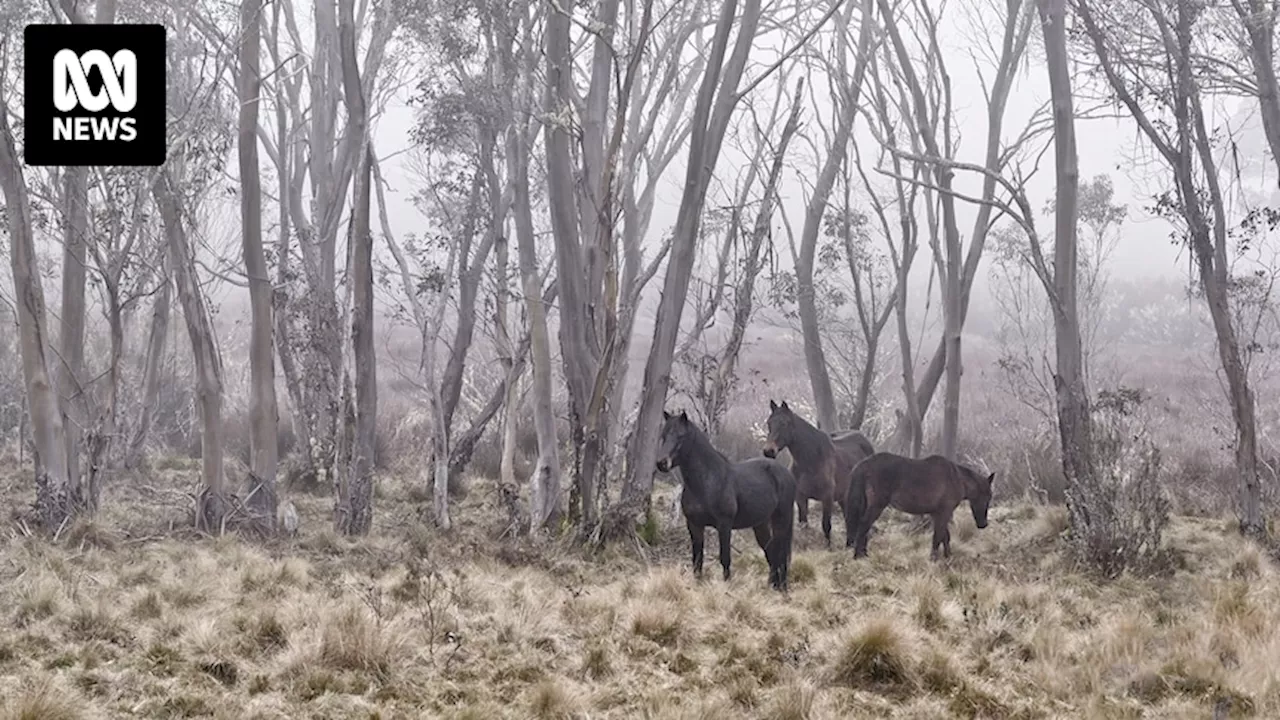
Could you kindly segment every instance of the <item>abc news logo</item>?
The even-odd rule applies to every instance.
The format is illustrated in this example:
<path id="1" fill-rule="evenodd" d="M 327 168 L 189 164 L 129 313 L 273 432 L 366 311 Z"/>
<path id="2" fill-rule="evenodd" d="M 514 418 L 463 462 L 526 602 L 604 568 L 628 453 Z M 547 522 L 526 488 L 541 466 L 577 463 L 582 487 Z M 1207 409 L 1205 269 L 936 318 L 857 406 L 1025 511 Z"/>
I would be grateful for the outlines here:
<path id="1" fill-rule="evenodd" d="M 167 94 L 165 28 L 161 25 L 28 25 L 25 29 L 24 159 L 27 165 L 126 166 L 159 166 L 165 162 L 167 150 L 166 104 Z"/>

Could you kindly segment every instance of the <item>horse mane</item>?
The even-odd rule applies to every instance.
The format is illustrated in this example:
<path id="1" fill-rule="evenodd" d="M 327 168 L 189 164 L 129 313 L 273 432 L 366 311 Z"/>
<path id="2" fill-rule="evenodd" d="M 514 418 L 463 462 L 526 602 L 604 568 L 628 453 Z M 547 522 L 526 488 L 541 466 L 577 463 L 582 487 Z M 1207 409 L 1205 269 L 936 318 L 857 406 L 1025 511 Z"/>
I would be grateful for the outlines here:
<path id="1" fill-rule="evenodd" d="M 792 415 L 793 429 L 792 445 L 802 444 L 801 451 L 810 450 L 816 451 L 821 458 L 834 451 L 835 447 L 831 433 L 822 430 L 788 407 L 787 411 Z M 798 455 L 793 451 L 792 455 L 794 459 Z"/>
<path id="2" fill-rule="evenodd" d="M 687 421 L 685 425 L 690 438 L 696 441 L 700 446 L 704 447 L 722 459 L 726 463 L 732 464 L 728 457 L 714 446 L 709 436 L 702 428 L 692 421 Z"/>

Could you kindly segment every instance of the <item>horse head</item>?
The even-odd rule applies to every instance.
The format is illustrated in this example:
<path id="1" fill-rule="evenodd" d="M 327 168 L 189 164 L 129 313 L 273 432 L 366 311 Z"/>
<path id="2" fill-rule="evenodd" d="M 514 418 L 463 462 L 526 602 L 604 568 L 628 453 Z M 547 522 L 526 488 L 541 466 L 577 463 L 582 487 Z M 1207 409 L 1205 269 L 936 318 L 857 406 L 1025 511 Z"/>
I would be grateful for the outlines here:
<path id="1" fill-rule="evenodd" d="M 980 529 L 986 528 L 988 524 L 988 512 L 992 498 L 995 472 L 984 477 L 979 473 L 965 466 L 960 466 L 965 486 L 965 496 L 969 501 L 970 506 L 976 526 Z"/>
<path id="2" fill-rule="evenodd" d="M 763 456 L 774 459 L 780 451 L 788 447 L 791 441 L 794 415 L 784 400 L 780 405 L 770 399 L 770 414 L 767 420 L 767 437 L 763 449 Z"/>
<path id="3" fill-rule="evenodd" d="M 678 457 L 683 439 L 690 429 L 690 422 L 684 410 L 678 415 L 673 415 L 664 411 L 663 415 L 664 420 L 660 434 L 656 467 L 659 472 L 668 472 L 673 468 L 678 466 Z"/>

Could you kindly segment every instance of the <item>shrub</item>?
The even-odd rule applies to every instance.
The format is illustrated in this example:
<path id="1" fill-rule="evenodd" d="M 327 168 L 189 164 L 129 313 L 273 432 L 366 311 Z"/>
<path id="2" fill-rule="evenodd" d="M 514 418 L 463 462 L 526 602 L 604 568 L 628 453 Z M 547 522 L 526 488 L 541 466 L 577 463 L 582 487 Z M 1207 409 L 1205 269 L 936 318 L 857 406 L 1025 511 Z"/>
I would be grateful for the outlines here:
<path id="1" fill-rule="evenodd" d="M 1128 568 L 1150 566 L 1160 555 L 1162 534 L 1169 520 L 1170 504 L 1160 483 L 1161 455 L 1145 428 L 1133 420 L 1133 409 L 1142 402 L 1141 394 L 1124 390 L 1114 393 L 1103 391 L 1093 410 L 1093 477 L 1081 477 L 1068 489 L 1067 498 L 1071 521 L 1072 544 L 1079 559 L 1109 578 L 1116 577 Z"/>

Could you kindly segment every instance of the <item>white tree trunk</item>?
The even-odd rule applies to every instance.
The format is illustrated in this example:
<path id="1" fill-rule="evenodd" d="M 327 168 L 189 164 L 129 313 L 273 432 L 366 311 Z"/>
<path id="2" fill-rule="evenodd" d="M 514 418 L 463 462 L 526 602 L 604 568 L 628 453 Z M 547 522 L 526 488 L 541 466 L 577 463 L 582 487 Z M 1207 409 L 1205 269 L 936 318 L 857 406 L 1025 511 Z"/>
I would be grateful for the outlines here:
<path id="1" fill-rule="evenodd" d="M 51 384 L 46 350 L 48 346 L 45 301 L 36 255 L 31 220 L 31 205 L 24 176 L 7 116 L 7 98 L 0 88 L 0 109 L 6 112 L 0 120 L 0 187 L 3 191 L 10 234 L 10 257 L 27 399 L 36 455 L 37 513 L 48 532 L 57 533 L 70 518 L 74 510 L 71 481 L 68 471 L 67 444 L 57 396 Z"/>
<path id="2" fill-rule="evenodd" d="M 262 534 L 274 534 L 277 515 L 276 477 L 278 464 L 278 409 L 275 385 L 275 352 L 273 320 L 273 290 L 263 248 L 261 208 L 262 196 L 257 141 L 261 84 L 260 72 L 261 34 L 263 4 L 258 0 L 242 0 L 240 11 L 241 41 L 238 78 L 239 120 L 238 150 L 241 190 L 242 250 L 249 286 L 251 310 L 250 364 L 251 374 L 250 409 L 250 445 L 251 467 L 246 489 L 247 504 L 254 516 L 252 520 Z"/>

